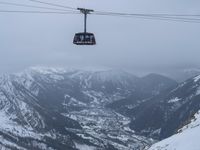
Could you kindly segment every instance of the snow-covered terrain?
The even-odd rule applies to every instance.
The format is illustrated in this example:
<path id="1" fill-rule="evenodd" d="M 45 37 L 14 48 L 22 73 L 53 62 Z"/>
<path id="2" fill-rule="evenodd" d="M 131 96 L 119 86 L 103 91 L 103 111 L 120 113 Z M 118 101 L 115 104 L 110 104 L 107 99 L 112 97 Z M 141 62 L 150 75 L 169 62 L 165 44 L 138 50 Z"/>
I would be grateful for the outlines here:
<path id="1" fill-rule="evenodd" d="M 126 72 L 107 70 L 109 71 L 90 71 L 71 69 L 34 67 L 17 74 L 4 75 L 0 77 L 0 145 L 1 149 L 22 149 L 27 150 L 31 149 L 44 150 L 53 150 L 98 149 L 108 150 L 113 149 L 123 150 L 136 149 L 141 150 L 148 145 L 152 144 L 155 140 L 134 134 L 134 131 L 129 128 L 130 118 L 124 116 L 106 107 L 106 105 L 110 103 L 126 97 L 135 90 L 135 82 L 139 79 L 136 77 Z"/>
<path id="2" fill-rule="evenodd" d="M 160 138 L 164 138 L 170 136 L 193 114 L 199 110 L 200 83 L 199 76 L 186 81 L 178 85 L 175 81 L 166 77 L 155 74 L 151 74 L 145 77 L 139 78 L 129 73 L 121 71 L 111 70 L 95 71 L 72 69 L 33 67 L 20 73 L 0 76 L 0 149 L 23 150 L 33 149 L 42 150 L 76 150 L 78 149 L 83 150 L 142 150 L 150 146 Z M 184 134 L 189 128 L 194 128 L 194 124 L 187 129 L 183 128 L 180 134 Z"/>
<path id="3" fill-rule="evenodd" d="M 197 112 L 194 117 L 189 124 L 188 124 L 179 130 L 178 133 L 160 142 L 153 145 L 149 150 L 199 150 L 200 148 L 200 141 L 199 143 L 200 135 L 200 111 Z"/>

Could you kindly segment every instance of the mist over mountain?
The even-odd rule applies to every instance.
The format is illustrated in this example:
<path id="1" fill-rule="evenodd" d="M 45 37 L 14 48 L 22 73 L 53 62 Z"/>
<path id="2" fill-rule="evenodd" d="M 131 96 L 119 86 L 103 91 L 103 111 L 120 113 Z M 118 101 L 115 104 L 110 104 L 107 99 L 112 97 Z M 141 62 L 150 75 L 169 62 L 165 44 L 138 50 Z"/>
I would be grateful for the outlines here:
<path id="1" fill-rule="evenodd" d="M 189 68 L 179 69 L 171 71 L 164 73 L 165 75 L 175 80 L 180 83 L 185 81 L 186 80 L 196 76 L 200 74 L 200 70 L 199 67 L 193 67 Z"/>

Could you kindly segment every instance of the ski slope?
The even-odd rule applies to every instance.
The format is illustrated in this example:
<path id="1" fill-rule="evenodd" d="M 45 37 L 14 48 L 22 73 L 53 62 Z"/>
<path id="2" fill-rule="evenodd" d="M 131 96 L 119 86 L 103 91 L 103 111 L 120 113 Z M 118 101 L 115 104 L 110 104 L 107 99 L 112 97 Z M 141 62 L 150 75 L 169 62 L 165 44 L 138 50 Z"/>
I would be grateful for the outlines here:
<path id="1" fill-rule="evenodd" d="M 164 140 L 153 145 L 149 150 L 200 150 L 200 110 L 199 112 L 195 114 L 195 116 L 188 125 L 185 126 L 181 129 L 180 129 L 178 133 Z"/>

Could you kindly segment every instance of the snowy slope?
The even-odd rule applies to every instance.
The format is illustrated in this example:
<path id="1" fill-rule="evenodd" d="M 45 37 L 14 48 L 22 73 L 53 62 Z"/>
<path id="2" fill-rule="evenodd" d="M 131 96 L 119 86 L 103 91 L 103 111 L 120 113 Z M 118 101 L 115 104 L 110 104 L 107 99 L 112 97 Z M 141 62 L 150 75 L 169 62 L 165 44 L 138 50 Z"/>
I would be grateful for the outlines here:
<path id="1" fill-rule="evenodd" d="M 200 141 L 199 143 L 200 135 L 200 110 L 199 112 L 195 114 L 195 116 L 188 125 L 185 126 L 181 129 L 180 129 L 178 133 L 164 140 L 153 145 L 149 150 L 199 150 L 200 148 Z"/>

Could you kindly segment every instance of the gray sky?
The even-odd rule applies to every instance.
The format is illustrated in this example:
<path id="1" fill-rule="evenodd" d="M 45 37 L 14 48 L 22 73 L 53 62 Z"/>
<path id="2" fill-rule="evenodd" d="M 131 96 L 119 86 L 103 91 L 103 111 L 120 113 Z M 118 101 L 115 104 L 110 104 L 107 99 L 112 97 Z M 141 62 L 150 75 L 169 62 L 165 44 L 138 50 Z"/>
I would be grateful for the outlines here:
<path id="1" fill-rule="evenodd" d="M 76 46 L 72 44 L 72 40 L 75 33 L 83 30 L 83 15 L 35 14 L 14 14 L 0 13 L 1 22 L 0 29 L 0 73 L 19 71 L 30 66 L 35 66 L 39 65 L 81 67 L 91 66 L 106 67 L 142 71 L 150 71 L 181 68 L 199 66 L 200 62 L 199 55 L 200 57 L 200 33 L 199 24 L 178 22 L 147 20 L 132 18 L 125 18 L 101 16 L 89 16 L 88 21 L 88 31 L 95 33 L 97 42 L 97 46 Z M 73 7 L 85 7 L 103 11 L 111 11 L 133 13 L 161 13 L 194 14 L 200 14 L 200 0 L 108 0 L 46 0 L 46 2 L 51 2 L 65 5 L 69 5 Z M 38 9 L 22 8 L 11 6 L 0 5 L 1 10 L 36 10 Z M 14 2 L 41 6 L 41 4 L 33 3 L 27 0 L 11 0 L 8 2 Z"/>

